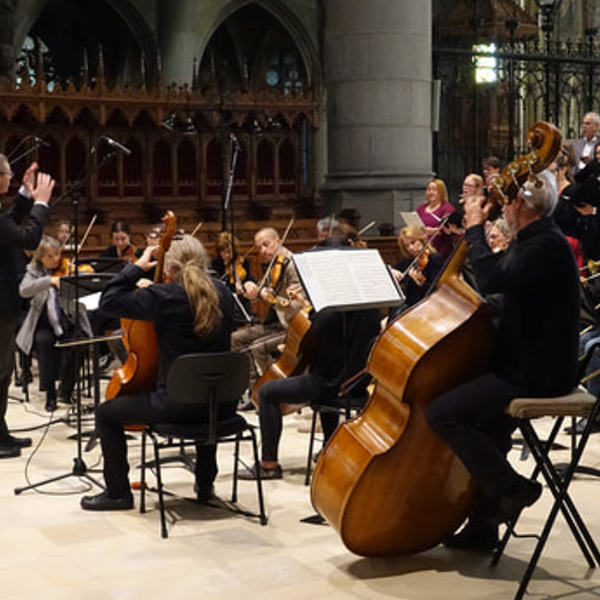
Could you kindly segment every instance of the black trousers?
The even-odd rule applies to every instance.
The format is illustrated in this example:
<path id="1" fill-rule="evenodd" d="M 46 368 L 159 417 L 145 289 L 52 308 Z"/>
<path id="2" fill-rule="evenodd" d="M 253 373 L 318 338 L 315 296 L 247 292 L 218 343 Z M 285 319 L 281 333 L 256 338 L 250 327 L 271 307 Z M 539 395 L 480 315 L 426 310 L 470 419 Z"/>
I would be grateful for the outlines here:
<path id="1" fill-rule="evenodd" d="M 104 461 L 103 473 L 109 497 L 118 498 L 130 494 L 130 486 L 128 477 L 129 467 L 127 459 L 127 446 L 123 425 L 162 423 L 204 423 L 208 421 L 208 408 L 204 405 L 193 405 L 170 402 L 156 392 L 133 395 L 124 395 L 101 403 L 96 410 L 96 430 L 100 438 Z M 217 476 L 216 445 L 197 446 L 196 482 L 199 487 L 210 486 Z M 220 406 L 218 418 L 224 419 L 235 415 L 236 404 Z"/>
<path id="2" fill-rule="evenodd" d="M 278 447 L 282 430 L 282 417 L 279 404 L 285 403 L 310 403 L 317 400 L 324 404 L 323 393 L 325 388 L 321 379 L 312 374 L 288 377 L 283 379 L 268 381 L 261 386 L 259 392 L 259 418 L 261 433 L 261 456 L 264 461 L 274 462 L 278 460 Z M 337 426 L 339 419 L 338 413 L 321 412 L 320 416 L 325 440 L 329 439 Z"/>
<path id="3" fill-rule="evenodd" d="M 485 498 L 493 500 L 508 492 L 518 480 L 518 474 L 512 469 L 506 457 L 511 447 L 511 435 L 516 426 L 516 421 L 504 412 L 512 398 L 533 395 L 489 372 L 475 379 L 464 383 L 434 399 L 427 409 L 427 420 L 433 431 L 456 453 L 479 486 Z"/>
<path id="4" fill-rule="evenodd" d="M 55 387 L 55 381 L 60 380 L 63 395 L 68 398 L 73 391 L 80 368 L 83 362 L 83 351 L 81 347 L 55 348 L 57 338 L 49 322 L 45 311 L 43 311 L 38 322 L 34 336 L 34 346 L 38 356 L 39 378 L 39 386 L 41 391 L 52 391 Z M 65 331 L 64 337 L 69 338 L 74 333 L 74 328 L 64 319 L 63 327 Z"/>
<path id="5" fill-rule="evenodd" d="M 9 387 L 13 372 L 14 366 L 15 343 L 16 329 L 16 319 L 14 320 L 4 320 L 0 322 L 0 441 L 8 436 L 9 432 L 5 418 L 8 402 L 8 397 Z"/>

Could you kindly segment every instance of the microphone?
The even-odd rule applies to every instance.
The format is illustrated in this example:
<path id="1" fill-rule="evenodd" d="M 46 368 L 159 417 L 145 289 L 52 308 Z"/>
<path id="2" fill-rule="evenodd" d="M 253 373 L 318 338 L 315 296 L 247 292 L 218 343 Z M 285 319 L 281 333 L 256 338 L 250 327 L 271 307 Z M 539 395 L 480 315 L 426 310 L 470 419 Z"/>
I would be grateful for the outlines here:
<path id="1" fill-rule="evenodd" d="M 45 140 L 42 138 L 35 136 L 33 136 L 33 139 L 35 143 L 46 147 L 50 147 L 50 143 L 49 143 Z"/>
<path id="2" fill-rule="evenodd" d="M 103 139 L 111 146 L 124 153 L 128 155 L 131 155 L 132 151 L 128 148 L 110 137 L 102 134 L 101 139 Z"/>

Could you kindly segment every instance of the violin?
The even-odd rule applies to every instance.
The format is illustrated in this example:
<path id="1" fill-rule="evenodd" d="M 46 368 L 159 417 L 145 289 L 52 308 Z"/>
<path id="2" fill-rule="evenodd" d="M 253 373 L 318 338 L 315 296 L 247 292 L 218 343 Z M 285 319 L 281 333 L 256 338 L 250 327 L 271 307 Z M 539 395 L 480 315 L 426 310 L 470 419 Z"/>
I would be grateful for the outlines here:
<path id="1" fill-rule="evenodd" d="M 135 254 L 136 250 L 136 247 L 130 244 L 122 253 L 117 252 L 118 257 L 122 260 L 129 262 L 134 262 L 136 258 Z"/>
<path id="2" fill-rule="evenodd" d="M 365 409 L 358 417 L 339 426 L 322 451 L 313 476 L 311 498 L 314 508 L 336 529 L 349 550 L 363 556 L 394 556 L 423 551 L 434 546 L 454 532 L 472 510 L 476 489 L 470 474 L 451 449 L 429 427 L 425 413 L 430 402 L 444 392 L 489 370 L 494 348 L 494 330 L 489 312 L 480 297 L 459 274 L 468 250 L 464 238 L 456 247 L 428 296 L 390 324 L 373 345 L 366 368 L 376 383 Z M 554 159 L 560 147 L 561 133 L 550 123 L 538 122 L 529 129 L 527 136 L 532 151 L 515 160 L 499 178 L 503 183 L 491 190 L 492 199 L 506 204 L 514 198 L 523 182 L 548 166 Z"/>
<path id="3" fill-rule="evenodd" d="M 66 257 L 61 257 L 60 263 L 58 267 L 54 269 L 52 275 L 60 277 L 66 276 L 70 276 L 74 275 L 75 271 L 75 261 Z M 78 273 L 87 274 L 95 272 L 92 266 L 88 264 L 80 264 L 77 269 Z"/>
<path id="4" fill-rule="evenodd" d="M 244 260 L 242 256 L 237 255 L 234 260 L 229 262 L 225 267 L 224 274 L 228 279 L 230 284 L 235 285 L 236 289 L 243 291 L 242 286 L 242 282 L 247 278 L 247 272 L 243 264 Z"/>

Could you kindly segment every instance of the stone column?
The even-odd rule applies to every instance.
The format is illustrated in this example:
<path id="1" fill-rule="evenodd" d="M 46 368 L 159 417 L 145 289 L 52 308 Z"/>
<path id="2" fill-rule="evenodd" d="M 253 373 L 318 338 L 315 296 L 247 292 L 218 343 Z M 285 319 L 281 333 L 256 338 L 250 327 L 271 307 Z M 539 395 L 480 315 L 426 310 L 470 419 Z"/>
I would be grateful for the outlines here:
<path id="1" fill-rule="evenodd" d="M 345 0 L 328 0 L 325 38 L 329 141 L 328 168 L 323 194 L 329 207 L 337 213 L 343 208 L 356 208 L 361 212 L 363 225 L 371 219 L 400 225 L 399 211 L 412 209 L 422 201 L 425 184 L 431 176 L 432 157 L 431 124 L 431 0 L 370 0 L 366 2 L 349 2 Z"/>

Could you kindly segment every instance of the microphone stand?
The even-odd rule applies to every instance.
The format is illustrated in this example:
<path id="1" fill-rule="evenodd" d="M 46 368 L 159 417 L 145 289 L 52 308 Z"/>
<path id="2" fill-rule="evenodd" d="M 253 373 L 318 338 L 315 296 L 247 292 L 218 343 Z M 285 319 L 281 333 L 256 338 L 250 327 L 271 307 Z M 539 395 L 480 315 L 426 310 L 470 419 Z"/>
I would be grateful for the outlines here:
<path id="1" fill-rule="evenodd" d="M 229 210 L 230 219 L 231 241 L 231 251 L 232 255 L 230 263 L 235 286 L 238 282 L 235 266 L 236 251 L 235 244 L 234 211 L 232 199 L 232 190 L 238 155 L 241 149 L 239 142 L 234 134 L 231 132 L 230 137 L 232 144 L 232 152 L 229 175 L 223 203 L 223 223 L 226 224 L 227 212 Z M 248 313 L 240 300 L 236 291 L 233 291 L 233 299 L 247 323 L 252 323 L 252 318 Z"/>
<path id="2" fill-rule="evenodd" d="M 74 315 L 75 325 L 75 336 L 79 335 L 80 327 L 79 320 L 79 280 L 78 271 L 79 261 L 78 212 L 80 192 L 84 185 L 85 177 L 88 168 L 84 165 L 78 177 L 71 185 L 51 206 L 55 208 L 66 196 L 71 198 L 73 226 L 74 266 L 75 311 Z M 102 489 L 106 489 L 104 485 L 89 475 L 87 467 L 82 457 L 82 442 L 81 387 L 78 377 L 75 394 L 76 398 L 76 432 L 77 453 L 73 460 L 73 467 L 71 471 L 36 483 L 14 489 L 14 494 L 18 495 L 24 491 L 73 476 L 83 478 Z M 117 151 L 113 151 L 106 154 L 98 164 L 98 170 L 111 159 L 116 156 Z M 96 349 L 94 344 L 94 369 L 98 368 L 97 363 Z M 73 342 L 63 341 L 58 347 L 73 345 Z M 93 147 L 91 153 L 96 153 Z M 76 358 L 75 365 L 79 362 Z"/>

